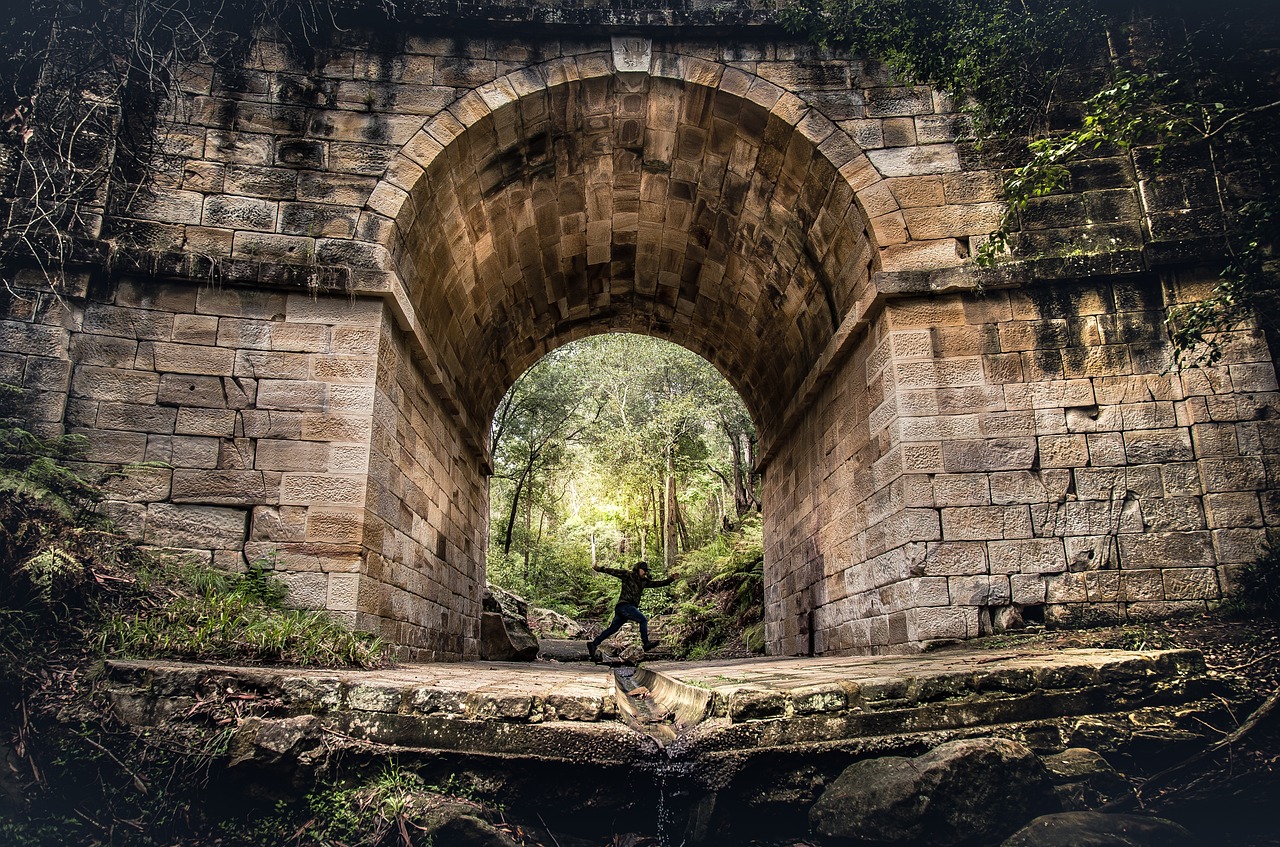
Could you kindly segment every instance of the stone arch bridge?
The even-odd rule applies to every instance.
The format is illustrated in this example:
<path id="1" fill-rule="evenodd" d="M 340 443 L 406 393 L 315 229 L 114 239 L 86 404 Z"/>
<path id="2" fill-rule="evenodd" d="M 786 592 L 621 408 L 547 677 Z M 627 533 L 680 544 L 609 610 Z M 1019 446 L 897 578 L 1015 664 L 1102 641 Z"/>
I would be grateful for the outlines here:
<path id="1" fill-rule="evenodd" d="M 767 13 L 747 8 L 586 9 L 568 6 L 468 7 L 406 23 L 396 36 L 343 30 L 302 59 L 268 32 L 258 34 L 239 65 L 182 67 L 180 91 L 158 120 L 162 157 L 141 186 L 114 184 L 80 237 L 112 258 L 69 270 L 60 299 L 42 295 L 30 272 L 12 268 L 0 357 L 6 380 L 26 384 L 34 422 L 88 435 L 94 463 L 165 463 L 133 468 L 111 485 L 110 514 L 148 544 L 189 550 L 222 566 L 270 554 L 298 604 L 326 609 L 427 659 L 475 658 L 487 536 L 487 428 L 498 399 L 521 372 L 554 347 L 596 332 L 650 333 L 688 347 L 714 363 L 742 394 L 761 432 L 766 527 L 767 641 L 772 654 L 882 652 L 981 633 L 1012 615 L 1121 619 L 1205 608 L 1280 520 L 1276 370 L 1262 334 L 1240 330 L 1217 367 L 1176 374 L 1163 325 L 1170 304 L 1203 294 L 1214 255 L 1194 236 L 1212 227 L 1212 199 L 1196 195 L 1194 167 L 1183 185 L 1147 178 L 1139 152 L 1079 164 L 1070 191 L 1032 203 L 1019 220 L 1020 259 L 995 272 L 975 270 L 969 256 L 1004 214 L 1000 172 L 969 140 L 967 120 L 946 94 L 893 77 L 872 59 L 829 55 L 784 33 Z"/>

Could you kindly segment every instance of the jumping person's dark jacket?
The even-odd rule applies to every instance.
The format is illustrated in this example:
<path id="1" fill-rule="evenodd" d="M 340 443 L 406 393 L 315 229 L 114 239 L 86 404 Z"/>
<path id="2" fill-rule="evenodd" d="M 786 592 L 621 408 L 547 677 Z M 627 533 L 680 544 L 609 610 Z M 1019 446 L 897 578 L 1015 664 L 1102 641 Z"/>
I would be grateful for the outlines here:
<path id="1" fill-rule="evenodd" d="M 673 582 L 674 578 L 656 580 L 646 577 L 641 577 L 634 569 L 618 569 L 600 567 L 598 571 L 618 578 L 621 582 L 621 586 L 618 599 L 615 605 L 627 604 L 639 607 L 643 590 L 647 588 L 666 586 Z"/>

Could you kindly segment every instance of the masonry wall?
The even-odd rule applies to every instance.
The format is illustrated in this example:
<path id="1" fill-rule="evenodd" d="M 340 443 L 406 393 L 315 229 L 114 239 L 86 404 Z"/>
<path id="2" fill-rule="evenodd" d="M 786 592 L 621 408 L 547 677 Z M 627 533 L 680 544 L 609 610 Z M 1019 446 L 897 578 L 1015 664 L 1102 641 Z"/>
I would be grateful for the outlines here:
<path id="1" fill-rule="evenodd" d="M 1049 622 L 1143 620 L 1203 610 L 1230 589 L 1238 567 L 1261 554 L 1268 529 L 1280 526 L 1280 503 L 1273 488 L 1280 475 L 1280 403 L 1273 360 L 1261 331 L 1241 330 L 1226 338 L 1221 362 L 1212 367 L 1173 372 L 1165 329 L 1166 303 L 1200 296 L 1213 277 L 1201 276 L 1033 284 L 1026 289 L 894 299 L 813 406 L 766 476 L 769 499 L 793 508 L 768 539 L 771 560 L 769 643 L 777 653 L 807 653 L 810 638 L 802 623 L 812 619 L 812 650 L 818 653 L 898 649 L 928 641 L 983 635 L 1025 617 Z"/>
<path id="2" fill-rule="evenodd" d="M 301 55 L 272 32 L 256 33 L 236 66 L 181 68 L 178 96 L 157 115 L 161 155 L 141 185 L 113 184 L 101 224 L 89 214 L 55 298 L 39 271 L 15 271 L 0 320 L 0 378 L 27 388 L 25 416 L 40 431 L 86 434 L 93 469 L 127 469 L 112 481 L 106 510 L 139 539 L 229 569 L 264 560 L 283 575 L 295 604 L 327 610 L 424 658 L 473 658 L 486 537 L 485 406 L 544 351 L 602 329 L 646 331 L 692 347 L 738 379 L 769 448 L 765 482 L 767 642 L 776 653 L 884 650 L 976 634 L 1023 616 L 1128 618 L 1201 608 L 1217 598 L 1277 521 L 1276 373 L 1260 335 L 1236 333 L 1220 366 L 1171 376 L 1162 327 L 1168 301 L 1202 295 L 1213 276 L 1178 279 L 1174 268 L 1213 257 L 1220 220 L 1194 150 L 1183 178 L 1152 176 L 1148 149 L 1072 163 L 1067 188 L 1020 211 L 1015 242 L 1038 270 L 974 271 L 965 260 L 1003 216 L 1000 167 L 971 141 L 966 118 L 946 95 L 892 76 L 881 64 L 792 42 L 761 9 L 688 9 L 642 17 L 634 9 L 554 7 L 506 7 L 499 22 L 468 6 L 461 21 L 408 20 L 392 34 L 343 29 Z"/>
<path id="3" fill-rule="evenodd" d="M 438 399 L 432 394 L 405 337 L 390 316 L 384 314 L 378 335 L 378 374 L 374 405 L 368 499 L 365 516 L 366 569 L 358 606 L 358 625 L 406 648 L 407 655 L 422 660 L 478 658 L 478 639 L 488 531 L 488 477 L 464 440 L 457 419 L 442 408 Z"/>
<path id="4" fill-rule="evenodd" d="M 26 389 L 22 414 L 39 432 L 81 434 L 87 441 L 85 472 L 106 477 L 105 514 L 145 545 L 228 571 L 259 563 L 277 572 L 295 606 L 325 611 L 405 647 L 407 655 L 431 658 L 474 658 L 479 599 L 477 556 L 482 549 L 485 482 L 476 462 L 457 462 L 459 437 L 425 393 L 421 379 L 380 299 L 243 289 L 127 277 L 90 286 L 87 274 L 76 296 L 55 297 L 45 289 L 8 291 L 0 324 L 0 380 Z"/>

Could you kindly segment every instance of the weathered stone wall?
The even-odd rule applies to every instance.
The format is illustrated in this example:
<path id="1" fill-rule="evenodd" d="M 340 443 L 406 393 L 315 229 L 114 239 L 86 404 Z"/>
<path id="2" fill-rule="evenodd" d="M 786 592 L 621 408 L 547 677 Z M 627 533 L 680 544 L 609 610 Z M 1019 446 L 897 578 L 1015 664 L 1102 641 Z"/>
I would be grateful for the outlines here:
<path id="1" fill-rule="evenodd" d="M 1032 201 L 1018 217 L 1018 243 L 1040 262 L 999 273 L 973 272 L 965 260 L 1002 217 L 1000 170 L 973 145 L 965 118 L 944 94 L 893 77 L 872 60 L 830 54 L 788 38 L 759 10 L 599 11 L 524 6 L 408 21 L 395 32 L 340 31 L 302 56 L 271 33 L 259 33 L 238 64 L 182 68 L 180 96 L 161 111 L 162 156 L 142 186 L 115 184 L 102 238 L 73 253 L 112 258 L 66 277 L 64 300 L 11 298 L 0 331 L 0 370 L 29 389 L 29 420 L 89 435 L 95 465 L 157 461 L 113 481 L 109 511 L 143 540 L 230 567 L 267 556 L 289 583 L 295 603 L 326 609 L 427 659 L 474 656 L 487 533 L 486 426 L 501 393 L 546 351 L 593 332 L 634 331 L 665 337 L 704 355 L 732 378 L 756 420 L 764 443 L 768 645 L 777 653 L 883 650 L 984 631 L 1014 607 L 1116 618 L 1204 607 L 1276 523 L 1275 369 L 1259 336 L 1241 332 L 1220 368 L 1170 377 L 1162 324 L 1169 301 L 1204 288 L 1165 263 L 1202 258 L 1213 218 L 1191 164 L 1186 188 L 1148 178 L 1143 150 L 1073 164 L 1069 190 Z M 43 279 L 23 271 L 14 290 L 39 290 Z"/>
<path id="2" fill-rule="evenodd" d="M 1269 348 L 1259 330 L 1234 332 L 1217 366 L 1176 373 L 1163 324 L 1168 304 L 1203 295 L 1211 277 L 1152 277 L 1033 284 L 1021 289 L 894 299 L 809 410 L 766 474 L 767 504 L 784 503 L 769 539 L 768 642 L 783 653 L 825 652 L 872 649 L 990 633 L 1010 610 L 1052 622 L 1142 620 L 1202 610 L 1230 587 L 1237 567 L 1258 557 L 1279 516 L 1273 487 L 1280 468 L 1280 395 Z"/>

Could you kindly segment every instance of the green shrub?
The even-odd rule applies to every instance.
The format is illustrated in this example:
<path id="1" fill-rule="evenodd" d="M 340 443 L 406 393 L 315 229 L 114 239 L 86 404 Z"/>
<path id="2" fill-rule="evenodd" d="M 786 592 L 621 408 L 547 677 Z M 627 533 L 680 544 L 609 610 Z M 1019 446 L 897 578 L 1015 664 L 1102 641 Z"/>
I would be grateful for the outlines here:
<path id="1" fill-rule="evenodd" d="M 760 518 L 755 516 L 746 519 L 739 530 L 719 535 L 702 547 L 687 554 L 680 567 L 682 582 L 677 584 L 675 609 L 671 620 L 669 637 L 676 643 L 678 651 L 686 658 L 701 658 L 715 654 L 721 648 L 737 639 L 750 652 L 763 652 L 763 544 Z"/>
<path id="2" fill-rule="evenodd" d="M 1280 618 L 1280 544 L 1272 543 L 1260 558 L 1244 566 L 1239 573 L 1237 584 L 1230 599 L 1231 605 L 1240 612 L 1275 618 Z"/>

